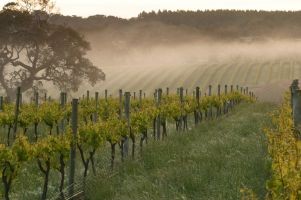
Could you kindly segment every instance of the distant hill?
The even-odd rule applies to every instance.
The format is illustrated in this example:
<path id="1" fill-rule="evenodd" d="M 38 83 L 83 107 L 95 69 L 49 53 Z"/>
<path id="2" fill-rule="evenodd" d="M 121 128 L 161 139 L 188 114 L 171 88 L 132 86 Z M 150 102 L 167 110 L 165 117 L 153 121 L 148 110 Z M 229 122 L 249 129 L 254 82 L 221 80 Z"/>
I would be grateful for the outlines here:
<path id="1" fill-rule="evenodd" d="M 52 22 L 58 24 L 65 24 L 83 32 L 98 31 L 102 31 L 106 29 L 113 29 L 117 32 L 125 32 L 131 28 L 131 33 L 140 32 L 141 33 L 153 31 L 155 34 L 164 35 L 165 40 L 174 39 L 167 36 L 172 32 L 182 30 L 193 35 L 212 38 L 222 40 L 238 40 L 246 41 L 259 40 L 269 38 L 279 39 L 288 38 L 301 38 L 301 11 L 288 12 L 282 11 L 275 11 L 271 12 L 265 11 L 249 11 L 227 10 L 201 11 L 165 11 L 152 12 L 148 13 L 144 12 L 140 13 L 137 17 L 129 19 L 124 19 L 111 16 L 98 15 L 85 18 L 74 16 L 70 16 L 54 15 L 51 19 Z"/>

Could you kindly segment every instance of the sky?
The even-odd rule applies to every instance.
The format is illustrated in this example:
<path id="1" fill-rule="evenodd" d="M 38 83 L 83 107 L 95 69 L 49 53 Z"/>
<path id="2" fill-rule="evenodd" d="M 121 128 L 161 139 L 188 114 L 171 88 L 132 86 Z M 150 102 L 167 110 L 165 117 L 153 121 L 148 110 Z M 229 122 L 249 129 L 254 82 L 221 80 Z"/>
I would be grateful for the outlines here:
<path id="1" fill-rule="evenodd" d="M 164 10 L 195 10 L 218 9 L 240 9 L 244 10 L 248 9 L 257 10 L 301 10 L 301 0 L 55 0 L 56 4 L 59 9 L 59 12 L 64 15 L 75 15 L 85 17 L 98 14 L 118 16 L 118 17 L 127 18 L 134 17 L 143 11 L 151 11 L 153 10 L 158 11 L 159 9 Z M 2 8 L 6 3 L 12 0 L 0 0 L 0 8 Z"/>

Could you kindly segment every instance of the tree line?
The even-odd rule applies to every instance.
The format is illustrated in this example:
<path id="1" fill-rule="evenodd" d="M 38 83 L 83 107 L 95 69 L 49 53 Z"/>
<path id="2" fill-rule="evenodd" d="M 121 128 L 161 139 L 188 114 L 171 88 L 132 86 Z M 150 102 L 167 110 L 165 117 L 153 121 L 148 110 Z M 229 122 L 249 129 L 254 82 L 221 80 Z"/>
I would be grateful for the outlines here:
<path id="1" fill-rule="evenodd" d="M 86 18 L 75 16 L 65 16 L 57 14 L 51 17 L 51 22 L 58 24 L 66 24 L 81 31 L 102 30 L 108 27 L 113 27 L 117 29 L 127 27 L 131 27 L 138 24 L 144 23 L 157 22 L 165 25 L 178 26 L 182 26 L 196 30 L 202 35 L 208 36 L 221 39 L 236 39 L 239 37 L 256 37 L 263 38 L 267 37 L 282 38 L 298 38 L 301 33 L 301 11 L 279 11 L 233 10 L 221 10 L 189 11 L 177 10 L 179 11 L 159 10 L 160 11 L 144 12 L 140 13 L 138 16 L 130 19 L 124 19 L 112 16 L 97 15 Z"/>

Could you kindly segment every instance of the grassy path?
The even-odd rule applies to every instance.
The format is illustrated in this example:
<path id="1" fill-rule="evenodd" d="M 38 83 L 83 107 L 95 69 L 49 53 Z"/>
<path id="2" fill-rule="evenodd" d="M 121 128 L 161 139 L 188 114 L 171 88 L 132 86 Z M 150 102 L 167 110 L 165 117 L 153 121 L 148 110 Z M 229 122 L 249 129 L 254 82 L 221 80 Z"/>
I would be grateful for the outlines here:
<path id="1" fill-rule="evenodd" d="M 269 174 L 269 162 L 267 158 L 267 151 L 265 143 L 265 138 L 260 128 L 265 124 L 269 123 L 267 114 L 274 106 L 264 103 L 257 103 L 255 104 L 243 104 L 236 108 L 236 110 L 227 116 L 215 121 L 207 122 L 188 132 L 179 134 L 175 133 L 169 136 L 168 140 L 164 141 L 151 143 L 144 149 L 142 157 L 138 160 L 133 161 L 129 160 L 123 164 L 116 170 L 118 174 L 109 179 L 96 179 L 93 189 L 89 189 L 90 199 L 114 199 L 118 200 L 159 199 L 169 200 L 184 199 L 224 200 L 233 199 L 240 199 L 240 194 L 239 190 L 244 186 L 254 190 L 262 200 L 265 193 L 265 182 Z"/>

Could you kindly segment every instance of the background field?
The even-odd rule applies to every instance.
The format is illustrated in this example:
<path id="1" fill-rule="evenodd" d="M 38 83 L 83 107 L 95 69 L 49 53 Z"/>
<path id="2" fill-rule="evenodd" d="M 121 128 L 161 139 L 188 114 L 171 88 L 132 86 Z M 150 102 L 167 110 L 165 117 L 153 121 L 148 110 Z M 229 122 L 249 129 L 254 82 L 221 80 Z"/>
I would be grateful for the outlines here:
<path id="1" fill-rule="evenodd" d="M 117 95 L 118 89 L 122 88 L 129 91 L 138 91 L 140 88 L 150 94 L 158 87 L 168 87 L 175 90 L 178 87 L 182 86 L 190 89 L 200 86 L 204 95 L 207 89 L 209 84 L 214 85 L 214 90 L 218 84 L 225 85 L 225 84 L 232 85 L 247 86 L 257 94 L 260 100 L 266 101 L 279 102 L 283 93 L 288 87 L 292 79 L 301 78 L 301 60 L 298 56 L 296 49 L 290 49 L 291 45 L 299 49 L 299 42 L 294 43 L 290 41 L 255 43 L 223 43 L 203 41 L 199 41 L 194 43 L 163 46 L 156 46 L 148 49 L 143 47 L 137 47 L 137 49 L 131 49 L 126 53 L 117 54 L 119 57 L 114 60 L 111 53 L 107 50 L 102 49 L 100 44 L 96 42 L 92 43 L 92 50 L 89 55 L 92 60 L 103 69 L 106 74 L 106 80 L 96 86 L 94 90 L 101 90 L 108 89 L 112 94 Z M 91 36 L 87 38 L 92 41 L 96 40 Z"/>

